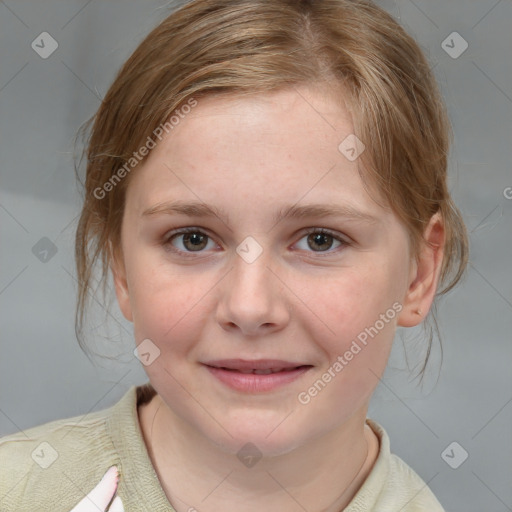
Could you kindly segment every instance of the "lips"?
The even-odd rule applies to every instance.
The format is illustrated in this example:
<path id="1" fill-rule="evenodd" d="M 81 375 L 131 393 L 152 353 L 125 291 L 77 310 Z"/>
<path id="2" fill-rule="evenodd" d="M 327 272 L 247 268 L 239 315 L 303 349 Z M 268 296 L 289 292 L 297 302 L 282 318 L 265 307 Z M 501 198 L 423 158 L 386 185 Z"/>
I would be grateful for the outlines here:
<path id="1" fill-rule="evenodd" d="M 298 379 L 314 366 L 297 362 L 293 362 L 280 360 L 262 359 L 253 361 L 237 359 L 231 359 L 229 360 L 222 360 L 210 361 L 204 364 L 210 374 L 223 384 L 239 392 L 252 393 L 271 392 Z"/>
<path id="2" fill-rule="evenodd" d="M 248 374 L 250 373 L 261 374 L 265 374 L 276 373 L 284 371 L 290 371 L 305 366 L 312 366 L 298 362 L 290 362 L 281 360 L 273 359 L 246 360 L 240 359 L 230 359 L 228 360 L 222 360 L 210 361 L 204 364 L 212 367 L 235 371 Z"/>
<path id="3" fill-rule="evenodd" d="M 224 368 L 230 371 L 237 371 L 241 373 L 248 374 L 252 373 L 253 374 L 261 375 L 265 375 L 282 372 L 283 371 L 290 371 L 291 369 L 278 368 L 278 369 L 273 368 L 269 369 L 262 369 L 244 370 L 240 370 Z"/>

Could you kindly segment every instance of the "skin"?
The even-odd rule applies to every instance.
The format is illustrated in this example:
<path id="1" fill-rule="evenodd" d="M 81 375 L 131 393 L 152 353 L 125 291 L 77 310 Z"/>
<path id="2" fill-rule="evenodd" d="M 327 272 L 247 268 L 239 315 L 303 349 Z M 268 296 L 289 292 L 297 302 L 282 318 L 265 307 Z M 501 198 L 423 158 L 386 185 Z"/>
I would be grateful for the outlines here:
<path id="1" fill-rule="evenodd" d="M 358 172 L 358 161 L 350 162 L 337 147 L 353 131 L 350 112 L 327 88 L 300 87 L 246 98 L 227 96 L 204 98 L 154 150 L 130 178 L 122 228 L 122 250 L 112 265 L 118 302 L 125 317 L 134 324 L 136 343 L 148 338 L 160 349 L 160 356 L 144 368 L 158 395 L 138 412 L 147 448 L 164 490 L 177 512 L 196 509 L 200 511 L 339 511 L 346 506 L 367 477 L 378 454 L 379 440 L 365 422 L 370 398 L 384 370 L 397 326 L 414 326 L 430 308 L 439 279 L 444 233 L 441 218 L 434 216 L 425 231 L 426 244 L 416 260 L 410 252 L 407 232 L 392 210 L 381 207 L 366 190 Z M 220 358 L 276 358 L 314 366 L 295 382 L 268 393 L 250 394 L 232 390 L 218 381 L 199 363 Z M 397 301 L 403 308 L 306 406 L 296 396 L 310 387 L 348 349 L 357 335 L 373 324 Z M 273 217 L 285 204 L 347 204 L 376 218 L 371 222 L 342 217 L 290 218 L 275 224 Z M 153 206 L 176 199 L 202 202 L 225 210 L 229 218 L 142 213 Z M 253 263 L 246 263 L 235 250 L 248 235 L 256 239 L 263 252 Z M 209 236 L 199 252 L 174 231 L 190 226 Z M 235 455 L 249 441 L 264 455 L 252 468 L 245 467 Z M 347 245 L 331 238 L 308 241 L 307 228 L 326 228 Z"/>

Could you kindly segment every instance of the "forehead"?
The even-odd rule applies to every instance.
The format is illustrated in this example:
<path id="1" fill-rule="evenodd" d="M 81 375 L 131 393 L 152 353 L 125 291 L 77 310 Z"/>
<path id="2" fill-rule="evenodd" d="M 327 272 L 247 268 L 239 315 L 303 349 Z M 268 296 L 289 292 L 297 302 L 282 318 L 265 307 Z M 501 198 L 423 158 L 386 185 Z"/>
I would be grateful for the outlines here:
<path id="1" fill-rule="evenodd" d="M 228 200 L 274 203 L 293 203 L 304 198 L 319 200 L 350 200 L 352 204 L 369 205 L 372 200 L 365 191 L 359 172 L 359 160 L 351 161 L 339 149 L 340 143 L 354 134 L 351 116 L 340 95 L 335 95 L 325 88 L 294 87 L 276 92 L 247 96 L 223 95 L 200 98 L 198 103 L 153 150 L 146 162 L 137 169 L 128 192 L 140 209 L 167 199 L 173 193 L 221 206 Z"/>

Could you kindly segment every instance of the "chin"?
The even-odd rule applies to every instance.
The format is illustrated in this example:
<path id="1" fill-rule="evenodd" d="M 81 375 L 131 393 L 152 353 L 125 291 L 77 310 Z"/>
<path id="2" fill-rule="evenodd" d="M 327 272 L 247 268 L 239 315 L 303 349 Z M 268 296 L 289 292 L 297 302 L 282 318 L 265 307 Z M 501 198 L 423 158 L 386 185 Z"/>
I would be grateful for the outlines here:
<path id="1" fill-rule="evenodd" d="M 245 450 L 254 449 L 256 453 L 260 452 L 263 457 L 274 457 L 287 454 L 307 442 L 308 437 L 306 428 L 297 426 L 291 419 L 282 420 L 287 416 L 281 414 L 278 418 L 274 416 L 264 419 L 255 415 L 227 423 L 222 424 L 227 431 L 217 431 L 215 437 L 207 436 L 223 450 L 230 454 L 238 456 Z"/>

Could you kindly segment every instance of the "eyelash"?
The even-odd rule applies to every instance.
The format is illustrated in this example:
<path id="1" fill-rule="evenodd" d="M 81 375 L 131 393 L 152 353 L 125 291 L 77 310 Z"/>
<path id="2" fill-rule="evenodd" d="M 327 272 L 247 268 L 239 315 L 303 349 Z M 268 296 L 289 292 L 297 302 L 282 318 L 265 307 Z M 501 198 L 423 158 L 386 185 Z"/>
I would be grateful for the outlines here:
<path id="1" fill-rule="evenodd" d="M 167 251 L 192 258 L 196 257 L 195 252 L 199 255 L 205 251 L 183 251 L 174 247 L 171 243 L 174 238 L 178 236 L 192 233 L 204 235 L 211 241 L 212 237 L 202 230 L 194 227 L 187 228 L 182 228 L 166 234 L 163 241 L 163 245 Z M 301 234 L 299 241 L 311 234 L 317 234 L 329 236 L 340 243 L 339 247 L 332 250 L 322 251 L 306 251 L 316 254 L 320 257 L 333 254 L 343 248 L 351 245 L 350 242 L 340 237 L 337 233 L 324 228 L 309 228 Z"/>

